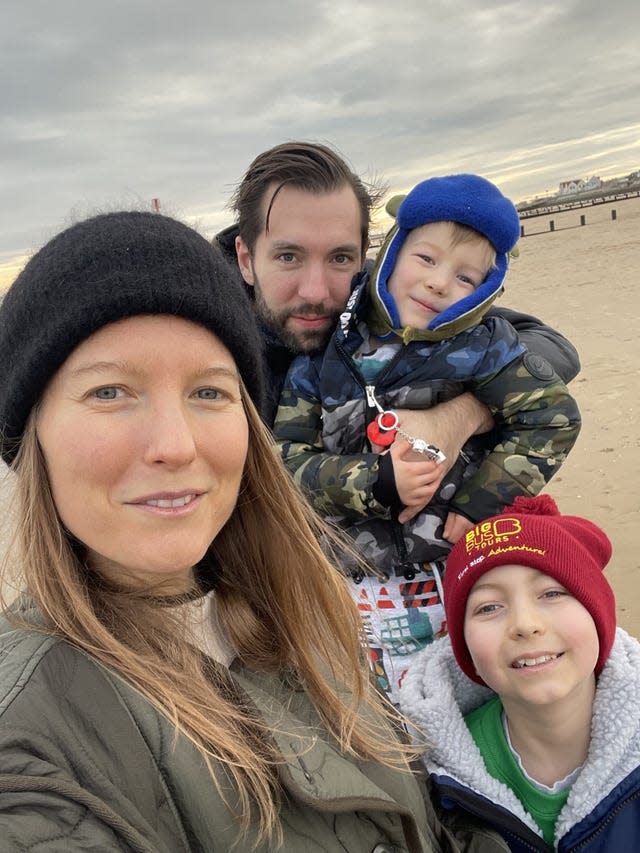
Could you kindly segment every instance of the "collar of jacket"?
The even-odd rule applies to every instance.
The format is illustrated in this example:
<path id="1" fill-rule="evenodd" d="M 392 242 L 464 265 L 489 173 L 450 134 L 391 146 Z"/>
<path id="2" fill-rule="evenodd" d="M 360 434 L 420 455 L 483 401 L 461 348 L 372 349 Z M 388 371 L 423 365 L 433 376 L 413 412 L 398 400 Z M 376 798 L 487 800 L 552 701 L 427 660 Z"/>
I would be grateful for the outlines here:
<path id="1" fill-rule="evenodd" d="M 385 238 L 377 257 L 368 285 L 370 297 L 367 324 L 372 332 L 382 338 L 398 336 L 405 344 L 415 340 L 436 342 L 452 337 L 468 328 L 478 324 L 488 309 L 503 291 L 503 283 L 508 267 L 508 254 L 496 256 L 496 265 L 489 273 L 482 284 L 471 294 L 457 302 L 436 316 L 424 330 L 401 326 L 395 301 L 388 290 L 388 280 L 394 268 L 399 251 L 409 232 L 394 225 Z"/>
<path id="2" fill-rule="evenodd" d="M 351 283 L 351 292 L 348 300 L 344 308 L 339 317 L 338 323 L 334 333 L 339 340 L 346 339 L 357 327 L 358 322 L 362 317 L 363 311 L 366 307 L 365 301 L 368 297 L 367 290 L 368 273 L 365 271 L 361 271 L 354 276 Z"/>
<path id="3" fill-rule="evenodd" d="M 239 236 L 239 228 L 238 223 L 234 223 L 219 231 L 213 238 L 212 242 L 218 246 L 230 263 L 237 264 L 235 245 L 236 236 Z"/>

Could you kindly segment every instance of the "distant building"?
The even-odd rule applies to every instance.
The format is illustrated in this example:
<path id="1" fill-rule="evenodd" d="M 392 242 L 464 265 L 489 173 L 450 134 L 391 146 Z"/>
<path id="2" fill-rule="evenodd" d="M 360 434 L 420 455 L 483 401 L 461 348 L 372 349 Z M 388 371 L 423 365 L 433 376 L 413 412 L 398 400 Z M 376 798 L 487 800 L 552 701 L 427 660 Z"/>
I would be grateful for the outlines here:
<path id="1" fill-rule="evenodd" d="M 564 181 L 559 184 L 559 195 L 568 195 L 600 188 L 603 184 L 599 176 L 591 176 L 588 180 L 578 179 Z"/>

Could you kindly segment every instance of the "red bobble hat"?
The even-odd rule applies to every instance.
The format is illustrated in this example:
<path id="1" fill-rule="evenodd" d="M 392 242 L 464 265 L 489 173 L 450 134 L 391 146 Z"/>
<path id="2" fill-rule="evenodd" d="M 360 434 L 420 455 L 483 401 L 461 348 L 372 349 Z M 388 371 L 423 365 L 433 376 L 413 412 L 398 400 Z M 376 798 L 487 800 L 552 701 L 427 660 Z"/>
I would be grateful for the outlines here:
<path id="1" fill-rule="evenodd" d="M 602 572 L 612 554 L 612 546 L 606 534 L 592 522 L 584 518 L 561 514 L 553 499 L 546 494 L 534 498 L 520 497 L 501 514 L 482 521 L 457 542 L 447 560 L 444 584 L 444 602 L 450 639 L 455 657 L 462 670 L 477 683 L 485 684 L 477 674 L 464 638 L 464 622 L 467 599 L 477 580 L 489 570 L 502 565 L 520 565 L 536 569 L 554 578 L 581 603 L 593 618 L 599 639 L 599 655 L 595 669 L 596 675 L 600 673 L 610 652 L 615 637 L 616 617 L 614 593 Z"/>

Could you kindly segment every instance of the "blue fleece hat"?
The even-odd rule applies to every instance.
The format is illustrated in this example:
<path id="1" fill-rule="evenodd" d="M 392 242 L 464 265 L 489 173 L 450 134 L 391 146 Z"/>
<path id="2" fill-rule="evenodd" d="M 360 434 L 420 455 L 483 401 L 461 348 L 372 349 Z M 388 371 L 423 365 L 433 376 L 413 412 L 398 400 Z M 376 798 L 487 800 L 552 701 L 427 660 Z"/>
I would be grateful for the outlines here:
<path id="1" fill-rule="evenodd" d="M 489 240 L 496 252 L 496 263 L 483 282 L 474 292 L 448 308 L 432 320 L 419 337 L 437 340 L 447 337 L 478 321 L 501 291 L 508 264 L 508 256 L 520 236 L 519 216 L 513 203 L 491 182 L 477 175 L 460 174 L 428 179 L 418 184 L 402 201 L 397 210 L 396 223 L 385 239 L 375 264 L 371 282 L 390 329 L 400 329 L 400 319 L 394 300 L 388 292 L 387 285 L 396 263 L 398 253 L 411 230 L 431 222 L 452 221 L 471 227 Z"/>

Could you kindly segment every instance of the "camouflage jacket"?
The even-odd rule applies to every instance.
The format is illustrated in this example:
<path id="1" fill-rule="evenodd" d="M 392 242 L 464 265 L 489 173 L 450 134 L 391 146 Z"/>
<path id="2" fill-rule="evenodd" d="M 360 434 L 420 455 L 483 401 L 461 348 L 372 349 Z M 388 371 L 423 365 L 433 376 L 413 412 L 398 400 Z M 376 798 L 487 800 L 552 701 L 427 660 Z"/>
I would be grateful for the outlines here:
<path id="1" fill-rule="evenodd" d="M 464 447 L 466 461 L 462 454 L 427 507 L 410 522 L 400 526 L 395 513 L 375 499 L 373 489 L 379 474 L 379 457 L 370 451 L 365 428 L 378 412 L 367 401 L 366 384 L 352 357 L 363 341 L 358 325 L 367 305 L 364 284 L 354 291 L 324 354 L 297 357 L 289 370 L 273 430 L 287 468 L 320 514 L 337 522 L 353 539 L 356 549 L 375 570 L 401 572 L 404 564 L 442 559 L 452 547 L 441 535 L 448 511 L 455 511 L 475 521 L 500 512 L 519 494 L 537 494 L 557 471 L 576 440 L 580 427 L 580 413 L 568 390 L 545 360 L 525 350 L 511 325 L 500 317 L 485 318 L 480 324 L 440 342 L 415 341 L 403 346 L 378 376 L 372 391 L 384 409 L 425 409 L 469 390 L 490 408 L 497 426 L 492 433 L 471 439 Z"/>

